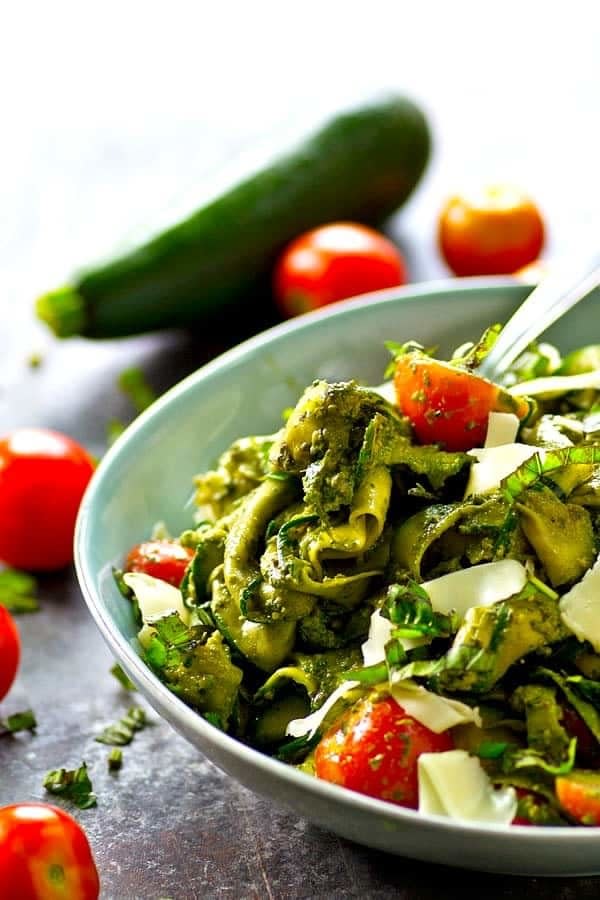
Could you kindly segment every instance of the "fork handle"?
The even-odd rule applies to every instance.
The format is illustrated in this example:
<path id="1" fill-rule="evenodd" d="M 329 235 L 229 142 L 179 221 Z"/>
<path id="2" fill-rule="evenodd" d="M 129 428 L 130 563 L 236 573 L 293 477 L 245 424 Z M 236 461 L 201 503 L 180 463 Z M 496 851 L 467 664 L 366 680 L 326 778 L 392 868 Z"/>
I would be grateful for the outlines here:
<path id="1" fill-rule="evenodd" d="M 560 317 L 600 285 L 600 258 L 596 256 L 592 261 L 588 260 L 582 265 L 581 259 L 558 269 L 540 283 L 529 295 L 505 325 L 492 348 L 478 368 L 478 374 L 493 380 L 504 373 L 509 366 L 526 347 Z"/>

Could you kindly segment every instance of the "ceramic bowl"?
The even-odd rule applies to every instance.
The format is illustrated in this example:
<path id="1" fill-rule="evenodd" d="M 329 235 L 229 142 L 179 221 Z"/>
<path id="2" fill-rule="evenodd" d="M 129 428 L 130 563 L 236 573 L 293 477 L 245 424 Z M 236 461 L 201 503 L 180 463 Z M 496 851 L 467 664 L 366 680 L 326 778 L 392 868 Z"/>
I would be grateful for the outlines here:
<path id="1" fill-rule="evenodd" d="M 214 728 L 167 690 L 139 658 L 136 647 L 136 628 L 127 603 L 112 582 L 111 566 L 120 565 L 128 548 L 150 534 L 153 524 L 162 519 L 175 534 L 191 524 L 192 475 L 209 467 L 236 436 L 274 431 L 281 422 L 281 410 L 295 403 L 304 387 L 314 379 L 342 380 L 353 377 L 366 384 L 380 383 L 388 357 L 383 341 L 415 339 L 426 345 L 438 345 L 443 355 L 470 338 L 477 338 L 488 324 L 506 320 L 530 289 L 509 281 L 486 279 L 431 283 L 384 291 L 336 305 L 277 326 L 222 355 L 174 387 L 131 425 L 101 461 L 82 503 L 76 534 L 76 568 L 87 604 L 109 648 L 155 710 L 214 763 L 249 788 L 293 808 L 301 816 L 354 841 L 400 855 L 462 867 L 508 873 L 569 875 L 600 873 L 600 828 L 575 829 L 484 826 L 424 815 L 320 781 L 257 752 Z M 600 339 L 600 295 L 596 292 L 552 328 L 546 335 L 565 351 Z"/>

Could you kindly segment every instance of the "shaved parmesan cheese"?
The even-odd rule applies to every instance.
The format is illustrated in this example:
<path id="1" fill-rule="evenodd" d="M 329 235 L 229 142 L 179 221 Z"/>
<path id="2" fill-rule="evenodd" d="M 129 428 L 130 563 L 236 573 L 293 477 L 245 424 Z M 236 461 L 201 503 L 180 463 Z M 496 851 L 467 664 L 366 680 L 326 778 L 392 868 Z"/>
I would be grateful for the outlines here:
<path id="1" fill-rule="evenodd" d="M 377 608 L 371 615 L 369 631 L 367 641 L 362 644 L 361 649 L 365 666 L 371 666 L 385 661 L 385 646 L 391 638 L 394 627 L 388 619 L 381 615 Z M 399 641 L 405 650 L 409 650 L 427 643 L 429 638 L 400 638 Z"/>
<path id="2" fill-rule="evenodd" d="M 527 580 L 527 573 L 525 568 L 519 561 L 507 559 L 495 562 L 480 564 L 442 576 L 424 583 L 420 586 L 428 593 L 434 611 L 447 614 L 454 610 L 462 619 L 472 606 L 488 606 L 505 599 L 521 591 Z"/>
<path id="3" fill-rule="evenodd" d="M 444 816 L 456 819 L 506 825 L 511 823 L 515 816 L 517 808 L 516 791 L 511 787 L 495 789 L 479 760 L 462 749 L 435 753 L 422 753 L 418 760 L 419 796 L 419 812 Z"/>
<path id="4" fill-rule="evenodd" d="M 515 414 L 511 413 L 491 412 L 488 417 L 488 425 L 484 448 L 496 447 L 502 445 L 511 444 L 515 441 L 520 425 L 520 420 Z"/>
<path id="5" fill-rule="evenodd" d="M 408 714 L 435 733 L 440 733 L 459 724 L 473 722 L 481 727 L 481 719 L 477 708 L 473 708 L 459 701 L 446 698 L 432 692 L 408 679 L 391 681 L 391 693 L 396 701 L 404 710 Z"/>
<path id="6" fill-rule="evenodd" d="M 388 402 L 392 405 L 396 405 L 396 395 L 393 381 L 388 381 L 374 387 L 371 387 L 370 390 L 380 395 Z"/>
<path id="7" fill-rule="evenodd" d="M 508 392 L 513 395 L 522 395 L 535 396 L 544 395 L 548 397 L 560 395 L 575 390 L 600 389 L 600 368 L 589 372 L 567 376 L 555 375 L 534 379 L 514 385 L 508 388 Z"/>
<path id="8" fill-rule="evenodd" d="M 583 578 L 568 591 L 559 601 L 559 606 L 563 622 L 576 636 L 580 641 L 588 640 L 596 651 L 600 652 L 600 555 L 592 568 L 587 571 Z"/>
<path id="9" fill-rule="evenodd" d="M 351 690 L 359 685 L 359 681 L 345 681 L 331 694 L 325 702 L 318 710 L 303 718 L 291 720 L 288 724 L 286 730 L 286 734 L 293 737 L 300 737 L 305 735 L 310 738 L 315 734 L 327 714 L 340 699 Z"/>
<path id="10" fill-rule="evenodd" d="M 190 613 L 184 605 L 181 591 L 167 582 L 144 573 L 136 572 L 128 572 L 123 575 L 123 581 L 134 592 L 144 624 L 138 635 L 139 639 L 143 646 L 147 645 L 154 630 L 151 626 L 156 620 L 174 612 L 178 613 L 184 623 L 189 624 Z"/>
<path id="11" fill-rule="evenodd" d="M 375 610 L 371 615 L 369 631 L 367 641 L 362 644 L 361 650 L 365 666 L 370 666 L 385 661 L 385 645 L 391 638 L 393 627 L 391 622 L 380 614 L 379 610 Z"/>
<path id="12" fill-rule="evenodd" d="M 474 495 L 482 495 L 498 488 L 502 479 L 513 472 L 527 459 L 537 453 L 543 454 L 543 449 L 534 446 L 518 443 L 512 443 L 494 447 L 482 448 L 476 448 L 468 452 L 478 461 L 472 463 L 464 498 Z"/>
<path id="13" fill-rule="evenodd" d="M 527 581 L 527 573 L 523 565 L 515 560 L 502 560 L 496 562 L 481 564 L 442 576 L 421 585 L 427 592 L 434 611 L 446 614 L 455 611 L 462 620 L 468 609 L 474 606 L 488 606 L 505 599 L 521 591 Z M 362 645 L 361 649 L 365 666 L 371 666 L 385 661 L 385 646 L 391 638 L 395 626 L 376 609 L 371 616 L 368 638 Z M 401 638 L 401 643 L 406 651 L 427 643 L 428 638 Z"/>

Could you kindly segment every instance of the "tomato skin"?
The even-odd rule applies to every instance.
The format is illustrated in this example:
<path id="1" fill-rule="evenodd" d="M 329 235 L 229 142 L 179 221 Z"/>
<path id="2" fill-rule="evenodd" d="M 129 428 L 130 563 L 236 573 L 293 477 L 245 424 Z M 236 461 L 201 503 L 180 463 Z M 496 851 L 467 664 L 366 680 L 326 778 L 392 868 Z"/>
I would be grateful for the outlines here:
<path id="1" fill-rule="evenodd" d="M 439 444 L 449 451 L 464 451 L 483 445 L 487 432 L 488 416 L 491 411 L 513 412 L 522 419 L 530 411 L 527 401 L 508 395 L 492 382 L 444 362 L 416 353 L 407 353 L 397 358 L 394 376 L 394 383 L 397 403 L 399 410 L 411 420 L 417 439 L 424 444 Z"/>
<path id="2" fill-rule="evenodd" d="M 79 824 L 63 810 L 48 804 L 34 802 L 7 806 L 0 809 L 0 894 L 4 900 L 91 900 L 97 900 L 100 888 L 96 865 L 85 833 Z"/>
<path id="3" fill-rule="evenodd" d="M 376 699 L 364 698 L 343 715 L 322 738 L 315 751 L 315 769 L 317 777 L 373 797 L 416 809 L 418 805 L 418 776 L 417 761 L 420 753 L 446 751 L 454 748 L 454 741 L 448 732 L 436 734 L 407 714 L 391 696 Z"/>
<path id="4" fill-rule="evenodd" d="M 353 222 L 336 222 L 309 231 L 299 236 L 284 249 L 275 268 L 273 285 L 275 298 L 283 316 L 290 317 L 360 294 L 405 283 L 407 279 L 405 263 L 400 252 L 391 241 L 375 230 Z"/>
<path id="5" fill-rule="evenodd" d="M 0 701 L 4 698 L 12 685 L 18 669 L 20 658 L 20 642 L 19 633 L 15 621 L 6 608 L 0 605 Z"/>
<path id="6" fill-rule="evenodd" d="M 545 228 L 541 214 L 533 201 L 519 189 L 510 186 L 494 185 L 483 189 L 477 196 L 457 195 L 450 197 L 439 215 L 438 228 L 438 241 L 443 256 L 451 270 L 458 276 L 510 274 L 532 262 L 538 258 L 545 241 Z"/>
<path id="7" fill-rule="evenodd" d="M 555 787 L 558 800 L 563 809 L 571 816 L 582 824 L 593 826 L 600 826 L 600 773 L 596 772 L 579 771 L 566 776 L 558 776 L 555 781 Z"/>
<path id="8" fill-rule="evenodd" d="M 15 568 L 33 571 L 47 571 L 61 569 L 73 560 L 73 537 L 76 517 L 82 496 L 94 470 L 94 463 L 85 450 L 68 436 L 50 430 L 34 428 L 21 428 L 0 440 L 0 560 Z"/>
<path id="9" fill-rule="evenodd" d="M 194 551 L 174 541 L 166 540 L 154 540 L 141 543 L 133 547 L 129 552 L 126 563 L 126 571 L 141 572 L 168 582 L 176 587 L 179 587 L 188 564 L 194 555 Z"/>

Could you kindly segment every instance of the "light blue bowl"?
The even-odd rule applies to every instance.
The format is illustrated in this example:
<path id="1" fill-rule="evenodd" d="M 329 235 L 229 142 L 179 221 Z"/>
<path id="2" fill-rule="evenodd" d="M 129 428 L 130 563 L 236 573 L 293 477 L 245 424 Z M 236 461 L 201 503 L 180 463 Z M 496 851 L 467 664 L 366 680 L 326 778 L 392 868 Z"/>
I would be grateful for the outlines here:
<path id="1" fill-rule="evenodd" d="M 217 765 L 253 790 L 293 807 L 300 815 L 354 841 L 405 856 L 488 871 L 556 875 L 600 873 L 600 829 L 517 828 L 458 824 L 443 818 L 421 815 L 314 779 L 245 746 L 210 725 L 169 692 L 137 656 L 134 624 L 128 602 L 117 592 L 110 567 L 121 564 L 126 550 L 149 535 L 155 523 L 162 519 L 175 534 L 191 524 L 192 476 L 214 464 L 219 453 L 237 436 L 274 431 L 281 423 L 281 410 L 295 403 L 304 387 L 317 377 L 332 380 L 355 378 L 367 384 L 380 383 L 388 357 L 383 341 L 415 339 L 426 345 L 438 344 L 443 355 L 467 339 L 476 338 L 490 322 L 505 321 L 529 290 L 508 280 L 445 281 L 384 291 L 293 320 L 256 337 L 216 359 L 169 391 L 129 428 L 101 461 L 82 503 L 76 534 L 76 567 L 83 593 L 96 623 L 117 659 L 155 710 Z M 600 339 L 600 297 L 597 292 L 547 333 L 565 351 Z"/>

